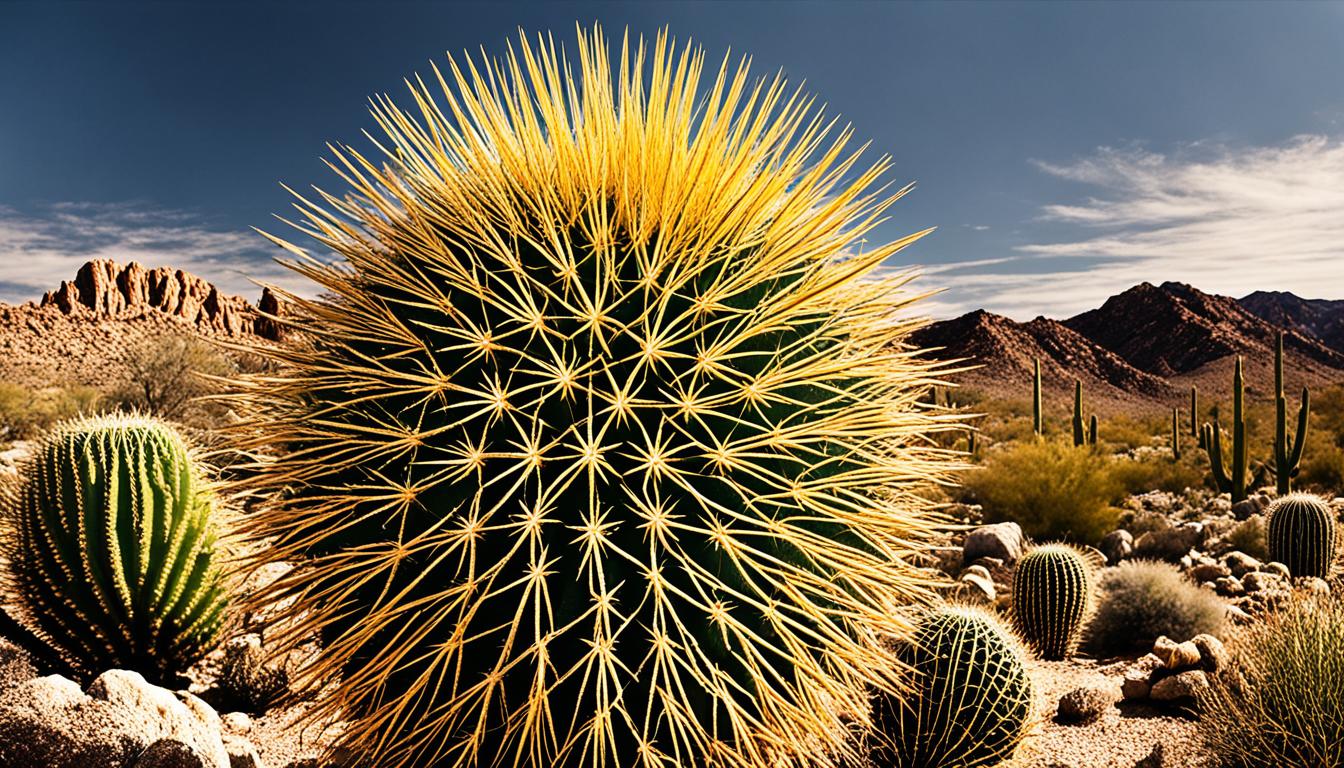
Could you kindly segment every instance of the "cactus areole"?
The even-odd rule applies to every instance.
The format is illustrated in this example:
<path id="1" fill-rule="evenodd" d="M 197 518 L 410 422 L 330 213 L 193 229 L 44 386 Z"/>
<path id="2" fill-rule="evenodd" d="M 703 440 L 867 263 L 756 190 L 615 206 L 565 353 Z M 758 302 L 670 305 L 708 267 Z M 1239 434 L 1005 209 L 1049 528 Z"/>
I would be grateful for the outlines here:
<path id="1" fill-rule="evenodd" d="M 8 588 L 25 621 L 79 673 L 89 678 L 112 668 L 136 670 L 152 681 L 166 682 L 198 660 L 215 642 L 224 620 L 226 601 L 216 550 L 212 497 L 180 436 L 171 428 L 146 416 L 110 416 L 74 420 L 59 425 L 42 441 L 26 466 L 10 513 L 16 536 L 7 548 Z"/>
<path id="2" fill-rule="evenodd" d="M 947 454 L 925 439 L 930 431 L 964 429 L 918 405 L 934 370 L 902 342 L 913 327 L 899 283 L 874 273 L 883 260 L 919 237 L 855 251 L 854 243 L 901 193 L 876 195 L 869 188 L 886 166 L 859 167 L 843 132 L 830 138 L 805 97 L 728 65 L 705 72 L 710 91 L 698 92 L 704 56 L 695 49 L 627 41 L 614 67 L 601 33 L 581 33 L 573 50 L 525 40 L 494 65 L 457 62 L 412 86 L 411 112 L 377 100 L 387 156 L 378 162 L 341 147 L 334 162 L 352 189 L 305 208 L 308 232 L 345 265 L 295 264 L 329 293 L 319 301 L 290 297 L 305 341 L 273 351 L 280 373 L 246 381 L 236 395 L 254 417 L 237 431 L 248 447 L 287 445 L 290 453 L 258 468 L 247 489 L 294 492 L 250 521 L 264 559 L 309 562 L 280 580 L 267 600 L 296 595 L 294 631 L 269 641 L 281 649 L 318 630 L 327 646 L 307 680 L 342 679 L 336 692 L 315 706 L 349 721 L 342 745 L 371 766 L 689 766 L 830 765 L 854 759 L 842 713 L 865 711 L 868 686 L 899 686 L 900 670 L 881 638 L 910 632 L 898 607 L 932 600 L 931 585 L 909 562 L 941 524 L 914 492 L 915 484 L 944 475 Z"/>

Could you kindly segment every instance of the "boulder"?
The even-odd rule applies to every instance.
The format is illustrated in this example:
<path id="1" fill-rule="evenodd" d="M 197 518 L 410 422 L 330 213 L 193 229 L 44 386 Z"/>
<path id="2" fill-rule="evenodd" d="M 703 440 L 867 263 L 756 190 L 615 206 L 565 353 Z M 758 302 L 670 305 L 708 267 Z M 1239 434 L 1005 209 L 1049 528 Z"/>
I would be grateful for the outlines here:
<path id="1" fill-rule="evenodd" d="M 996 586 L 989 572 L 983 565 L 972 565 L 965 570 L 958 579 L 959 587 L 958 591 L 961 596 L 975 602 L 986 603 L 993 603 L 997 597 Z"/>
<path id="2" fill-rule="evenodd" d="M 1070 691 L 1062 696 L 1058 703 L 1057 718 L 1060 722 L 1073 723 L 1086 723 L 1097 719 L 1115 703 L 1115 697 L 1112 690 L 1094 685 L 1080 687 Z"/>
<path id="3" fill-rule="evenodd" d="M 1178 643 L 1165 636 L 1160 636 L 1154 644 L 1152 653 L 1162 660 L 1163 667 L 1169 670 L 1176 670 L 1194 667 L 1200 664 L 1201 658 L 1200 651 L 1194 643 L 1189 641 Z"/>
<path id="4" fill-rule="evenodd" d="M 1208 672 L 1214 672 L 1227 667 L 1229 657 L 1223 643 L 1215 636 L 1208 634 L 1201 634 L 1194 637 L 1190 642 L 1199 650 L 1201 668 Z"/>
<path id="5" fill-rule="evenodd" d="M 37 678 L 8 689 L 0 697 L 0 765 L 43 766 L 47 768 L 85 768 L 132 765 L 142 768 L 166 768 L 179 765 L 206 768 L 229 768 L 229 760 L 222 743 L 219 718 L 209 706 L 188 692 L 174 693 L 147 683 L 138 673 L 115 670 L 104 673 L 84 693 L 74 682 L 59 676 Z M 174 742 L 157 747 L 148 764 L 130 763 L 160 742 Z M 182 757 L 182 748 L 194 757 Z"/>
<path id="6" fill-rule="evenodd" d="M 1223 562 L 1228 568 L 1232 576 L 1240 578 L 1246 574 L 1257 570 L 1261 567 L 1261 563 L 1257 559 L 1239 551 L 1234 551 L 1227 554 L 1224 558 Z"/>
<path id="7" fill-rule="evenodd" d="M 1004 522 L 979 527 L 969 532 L 963 544 L 963 563 L 971 563 L 982 557 L 996 558 L 1011 564 L 1021 557 L 1024 543 L 1023 532 L 1016 522 Z"/>
<path id="8" fill-rule="evenodd" d="M 1138 538 L 1134 545 L 1134 557 L 1177 562 L 1191 550 L 1203 543 L 1206 534 L 1201 523 L 1192 522 L 1161 530 L 1149 531 Z"/>
<path id="9" fill-rule="evenodd" d="M 1134 539 L 1128 530 L 1119 529 L 1106 535 L 1100 543 L 1099 549 L 1105 557 L 1108 564 L 1114 565 L 1130 556 L 1133 552 Z"/>
<path id="10" fill-rule="evenodd" d="M 1188 670 L 1160 679 L 1153 684 L 1150 693 L 1150 699 L 1157 701 L 1170 702 L 1196 699 L 1200 694 L 1209 689 L 1210 685 L 1206 673 L 1202 670 Z"/>
<path id="11" fill-rule="evenodd" d="M 162 739 L 155 742 L 139 756 L 133 764 L 133 768 L 208 768 L 208 764 L 196 750 L 179 741 L 171 739 Z"/>
<path id="12" fill-rule="evenodd" d="M 1190 577 L 1195 581 L 1199 583 L 1210 582 L 1215 582 L 1219 579 L 1231 576 L 1230 571 L 1225 565 L 1216 563 L 1196 564 L 1190 571 Z"/>

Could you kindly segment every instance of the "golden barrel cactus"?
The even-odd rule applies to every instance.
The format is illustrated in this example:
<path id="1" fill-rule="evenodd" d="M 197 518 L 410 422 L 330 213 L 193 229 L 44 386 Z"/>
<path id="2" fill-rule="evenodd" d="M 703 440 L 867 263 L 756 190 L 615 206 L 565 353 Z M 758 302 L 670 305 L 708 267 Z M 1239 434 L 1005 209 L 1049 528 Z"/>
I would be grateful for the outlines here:
<path id="1" fill-rule="evenodd" d="M 917 323 L 904 309 L 912 298 L 878 266 L 920 235 L 866 250 L 855 246 L 902 193 L 871 190 L 887 162 L 862 169 L 847 140 L 780 79 L 751 81 L 745 64 L 706 74 L 699 49 L 626 41 L 614 68 L 601 32 L 582 33 L 568 55 L 549 39 L 522 43 L 497 62 L 456 62 L 411 85 L 411 110 L 375 100 L 381 162 L 346 146 L 332 150 L 349 192 L 300 203 L 303 232 L 344 261 L 330 266 L 280 238 L 296 269 L 326 289 L 318 300 L 289 296 L 297 342 L 270 351 L 276 371 L 247 379 L 234 395 L 246 448 L 286 450 L 256 467 L 241 491 L 275 496 L 248 524 L 263 561 L 303 562 L 260 599 L 296 598 L 280 651 L 319 632 L 326 648 L 304 679 L 340 681 L 313 714 L 339 713 L 351 723 L 342 743 L 366 766 L 697 766 L 830 765 L 857 757 L 846 728 L 867 718 L 868 687 L 899 688 L 901 668 L 881 641 L 910 632 L 897 608 L 931 600 L 931 583 L 910 564 L 942 523 L 913 489 L 944 477 L 950 459 L 927 436 L 957 425 L 917 403 L 937 372 L 902 341 Z"/>

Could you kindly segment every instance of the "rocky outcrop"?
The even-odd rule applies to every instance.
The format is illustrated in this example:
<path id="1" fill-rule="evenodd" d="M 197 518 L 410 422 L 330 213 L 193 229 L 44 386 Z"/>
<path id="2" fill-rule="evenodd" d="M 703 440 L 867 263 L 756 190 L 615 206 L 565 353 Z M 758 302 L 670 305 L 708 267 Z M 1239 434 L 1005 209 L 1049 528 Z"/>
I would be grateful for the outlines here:
<path id="1" fill-rule="evenodd" d="M 227 336 L 257 336 L 275 341 L 280 335 L 278 325 L 258 311 L 244 298 L 224 294 L 215 286 L 202 278 L 181 270 L 164 267 L 149 269 L 134 261 L 124 266 L 110 260 L 101 259 L 88 262 L 81 267 L 72 281 L 63 281 L 58 289 L 44 295 L 38 307 L 55 307 L 67 315 L 90 315 L 94 317 L 118 319 L 158 312 L 184 321 L 205 332 Z M 267 289 L 262 296 L 262 313 L 280 314 L 279 301 Z"/>
<path id="2" fill-rule="evenodd" d="M 85 692 L 68 679 L 56 675 L 32 679 L 6 690 L 0 700 L 0 764 L 18 766 L 46 766 L 50 768 L 106 768 L 189 766 L 196 768 L 231 768 L 231 756 L 224 743 L 221 721 L 214 709 L 187 691 L 175 693 L 149 684 L 137 673 L 113 669 L 100 675 Z M 236 744 L 235 751 L 246 751 Z"/>

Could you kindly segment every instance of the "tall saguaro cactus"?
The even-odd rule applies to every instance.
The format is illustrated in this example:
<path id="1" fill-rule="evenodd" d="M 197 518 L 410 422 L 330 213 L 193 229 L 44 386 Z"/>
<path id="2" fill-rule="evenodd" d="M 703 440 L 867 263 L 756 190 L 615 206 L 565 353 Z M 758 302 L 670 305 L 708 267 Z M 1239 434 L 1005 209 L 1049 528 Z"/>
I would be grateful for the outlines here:
<path id="1" fill-rule="evenodd" d="M 1205 448 L 1203 437 L 1203 432 L 1200 425 L 1198 393 L 1197 387 L 1192 385 L 1190 389 L 1190 435 L 1197 443 L 1199 448 Z"/>
<path id="2" fill-rule="evenodd" d="M 89 677 L 111 668 L 131 669 L 161 683 L 184 671 L 215 643 L 225 617 L 226 596 L 217 553 L 213 498 L 180 435 L 159 421 L 137 415 L 84 418 L 60 424 L 45 438 L 23 468 L 22 481 L 12 499 L 15 536 L 6 546 L 9 598 L 20 609 L 20 618 L 80 674 Z"/>
<path id="3" fill-rule="evenodd" d="M 1043 411 L 1042 378 L 1040 361 L 1038 357 L 1034 362 L 1032 406 L 1033 410 L 1033 431 L 1038 436 L 1043 435 Z"/>
<path id="4" fill-rule="evenodd" d="M 1308 388 L 1304 386 L 1298 411 L 1295 437 L 1290 438 L 1287 431 L 1287 403 L 1284 391 L 1283 354 L 1283 334 L 1281 330 L 1276 335 L 1274 371 L 1276 406 L 1275 439 L 1274 447 L 1276 490 L 1278 495 L 1283 496 L 1291 492 L 1291 479 L 1297 474 L 1304 447 L 1309 422 L 1310 397 Z"/>
<path id="5" fill-rule="evenodd" d="M 1244 411 L 1244 380 L 1242 358 L 1238 356 L 1235 366 L 1233 385 L 1233 414 L 1230 468 L 1224 464 L 1222 431 L 1216 415 L 1214 423 L 1204 425 L 1204 441 L 1206 445 L 1214 480 L 1220 492 L 1229 493 L 1234 503 L 1247 498 L 1248 473 L 1247 432 Z"/>
<path id="6" fill-rule="evenodd" d="M 846 715 L 866 710 L 869 689 L 901 690 L 901 671 L 884 639 L 913 631 L 907 608 L 935 600 L 934 584 L 916 562 L 943 523 L 917 487 L 950 469 L 930 435 L 964 429 L 953 417 L 915 402 L 940 366 L 908 349 L 910 295 L 877 269 L 916 236 L 850 254 L 897 196 L 873 192 L 885 164 L 862 170 L 842 135 L 828 138 L 809 101 L 773 79 L 752 86 L 746 63 L 704 70 L 699 48 L 631 39 L 613 54 L 600 32 L 580 32 L 573 46 L 524 39 L 497 60 L 453 63 L 442 76 L 413 80 L 407 110 L 381 98 L 373 111 L 385 134 L 375 160 L 347 147 L 335 151 L 349 190 L 306 208 L 302 231 L 344 258 L 341 268 L 310 260 L 296 266 L 327 289 L 318 298 L 289 300 L 303 340 L 270 350 L 277 372 L 243 379 L 235 395 L 249 420 L 234 427 L 243 448 L 285 443 L 291 451 L 245 476 L 243 489 L 282 497 L 247 519 L 260 562 L 303 561 L 274 584 L 265 601 L 296 598 L 267 645 L 282 653 L 320 634 L 325 652 L 294 676 L 299 689 L 335 680 L 311 711 L 344 719 L 340 747 L 358 755 L 361 768 L 621 768 L 830 766 L 857 761 Z"/>
<path id="7" fill-rule="evenodd" d="M 1171 418 L 1171 439 L 1170 444 L 1173 461 L 1179 461 L 1181 457 L 1181 452 L 1179 414 L 1179 409 L 1173 406 Z"/>

